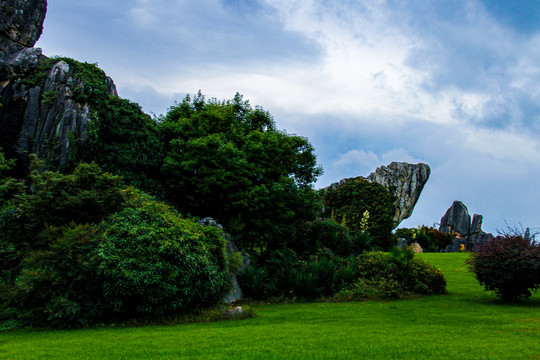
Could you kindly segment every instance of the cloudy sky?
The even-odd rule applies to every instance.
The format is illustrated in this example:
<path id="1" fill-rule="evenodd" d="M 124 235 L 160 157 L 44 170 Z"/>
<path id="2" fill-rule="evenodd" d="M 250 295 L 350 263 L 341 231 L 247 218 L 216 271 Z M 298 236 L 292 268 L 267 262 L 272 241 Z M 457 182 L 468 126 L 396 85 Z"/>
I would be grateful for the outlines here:
<path id="1" fill-rule="evenodd" d="M 159 115 L 175 102 L 200 90 L 208 97 L 230 99 L 238 91 L 253 105 L 259 105 L 273 114 L 279 128 L 309 138 L 325 171 L 316 186 L 325 186 L 342 178 L 369 174 L 377 167 L 395 161 L 430 164 L 432 173 L 412 217 L 400 226 L 434 225 L 455 199 L 466 204 L 470 213 L 484 214 L 484 230 L 494 232 L 507 224 L 540 227 L 540 2 L 525 0 L 510 1 L 478 0 L 324 0 L 95 0 L 89 1 L 49 0 L 43 35 L 37 44 L 46 55 L 60 55 L 98 64 L 116 83 L 120 96 L 139 103 L 147 113 Z"/>

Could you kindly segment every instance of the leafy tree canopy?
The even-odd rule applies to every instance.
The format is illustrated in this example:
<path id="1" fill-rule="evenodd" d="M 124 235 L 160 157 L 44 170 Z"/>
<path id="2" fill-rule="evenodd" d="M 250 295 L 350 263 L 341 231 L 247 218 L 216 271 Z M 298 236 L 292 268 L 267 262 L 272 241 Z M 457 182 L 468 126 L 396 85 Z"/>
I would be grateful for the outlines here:
<path id="1" fill-rule="evenodd" d="M 324 217 L 333 219 L 344 224 L 353 232 L 364 232 L 362 225 L 362 219 L 366 210 L 369 214 L 369 219 L 367 223 L 367 231 L 370 235 L 372 239 L 371 246 L 386 250 L 390 249 L 393 244 L 393 239 L 391 233 L 393 226 L 393 220 L 394 208 L 392 196 L 385 187 L 377 183 L 369 181 L 361 177 L 359 177 L 338 186 L 324 190 L 323 193 L 325 208 L 324 209 Z"/>
<path id="2" fill-rule="evenodd" d="M 187 95 L 182 102 L 171 107 L 161 124 L 161 128 L 166 148 L 166 156 L 162 169 L 169 195 L 167 199 L 182 212 L 198 216 L 211 216 L 223 223 L 241 245 L 253 249 L 257 247 L 263 250 L 278 248 L 295 237 L 299 224 L 315 218 L 318 207 L 318 196 L 311 186 L 323 170 L 317 165 L 313 148 L 307 139 L 277 130 L 273 119 L 269 113 L 258 107 L 254 108 L 237 93 L 232 101 L 207 100 L 200 92 L 192 99 Z"/>

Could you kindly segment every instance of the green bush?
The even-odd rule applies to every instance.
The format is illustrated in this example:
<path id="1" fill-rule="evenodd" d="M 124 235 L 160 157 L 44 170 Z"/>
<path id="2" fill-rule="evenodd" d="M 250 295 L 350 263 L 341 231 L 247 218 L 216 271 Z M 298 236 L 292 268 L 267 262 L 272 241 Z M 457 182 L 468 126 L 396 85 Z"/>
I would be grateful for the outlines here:
<path id="1" fill-rule="evenodd" d="M 446 293 L 446 281 L 440 270 L 415 257 L 409 249 L 401 250 L 395 247 L 391 253 L 373 252 L 361 254 L 357 259 L 359 273 L 356 281 L 351 287 L 345 288 L 335 296 L 339 299 L 382 298 L 402 298 L 417 294 L 421 295 L 442 294 Z"/>
<path id="2" fill-rule="evenodd" d="M 474 273 L 476 278 L 487 291 L 494 291 L 502 300 L 511 301 L 531 297 L 531 292 L 540 288 L 540 244 L 535 243 L 532 238 L 519 235 L 503 235 L 484 242 L 476 251 L 472 253 L 467 261 L 470 271 Z"/>
<path id="3" fill-rule="evenodd" d="M 48 248 L 41 250 L 33 250 L 22 260 L 22 271 L 17 277 L 13 291 L 7 300 L 9 305 L 17 310 L 17 320 L 25 324 L 41 326 L 64 327 L 78 327 L 87 325 L 103 318 L 103 295 L 101 277 L 98 272 L 98 259 L 96 251 L 99 240 L 96 225 L 78 225 L 73 224 L 63 227 L 47 227 L 40 236 L 48 238 Z"/>
<path id="4" fill-rule="evenodd" d="M 289 298 L 296 297 L 304 299 L 314 299 L 330 296 L 344 287 L 353 283 L 358 277 L 357 265 L 354 257 L 348 258 L 335 257 L 328 254 L 312 256 L 309 260 L 292 263 L 281 263 L 281 267 L 275 262 L 266 263 L 266 267 L 256 267 L 251 265 L 238 277 L 240 285 L 247 297 L 254 299 L 262 299 L 270 297 L 280 297 Z"/>
<path id="5" fill-rule="evenodd" d="M 328 249 L 334 254 L 340 256 L 349 256 L 352 252 L 352 243 L 351 236 L 347 228 L 339 223 L 331 219 L 325 220 L 317 220 L 307 223 L 300 233 L 298 237 L 289 247 L 293 249 L 300 254 L 314 255 L 320 249 Z"/>
<path id="6" fill-rule="evenodd" d="M 345 225 L 350 229 L 352 233 L 363 233 L 367 232 L 370 236 L 369 246 L 373 249 L 389 250 L 394 244 L 394 239 L 391 233 L 393 226 L 394 205 L 392 196 L 385 187 L 377 183 L 358 177 L 332 188 L 327 189 L 322 192 L 324 203 L 324 218 L 329 219 L 333 219 Z M 367 229 L 363 229 L 362 219 L 367 210 L 369 214 L 369 219 L 367 222 Z"/>
<path id="7" fill-rule="evenodd" d="M 128 208 L 111 216 L 102 223 L 103 238 L 98 248 L 99 260 L 99 270 L 104 279 L 104 300 L 114 313 L 124 317 L 152 315 L 165 315 L 177 312 L 184 312 L 198 306 L 203 306 L 216 303 L 227 289 L 229 282 L 229 274 L 225 252 L 225 240 L 221 231 L 215 227 L 205 227 L 194 222 L 184 219 L 164 204 L 156 202 L 148 202 L 138 208 Z"/>
<path id="8" fill-rule="evenodd" d="M 261 300 L 266 298 L 270 295 L 269 280 L 270 280 L 266 269 L 262 267 L 256 267 L 253 265 L 248 265 L 244 270 L 237 274 L 237 279 L 242 290 L 244 297 L 250 299 L 257 300 Z"/>
<path id="9" fill-rule="evenodd" d="M 56 172 L 47 171 L 40 173 L 38 163 L 34 162 L 35 168 L 29 176 L 31 186 L 23 192 L 19 194 L 6 206 L 0 208 L 0 242 L 3 246 L 0 252 L 0 277 L 6 282 L 11 282 L 19 271 L 22 259 L 32 251 L 49 249 L 51 237 L 42 233 L 47 226 L 60 227 L 73 223 L 80 224 L 92 223 L 97 224 L 105 217 L 121 209 L 124 205 L 124 187 L 121 178 L 102 172 L 96 164 L 79 164 L 72 174 L 63 174 Z"/>
<path id="10" fill-rule="evenodd" d="M 0 209 L 0 320 L 40 326 L 67 327 L 78 327 L 102 321 L 120 320 L 153 314 L 157 316 L 182 313 L 197 307 L 216 303 L 229 284 L 229 270 L 223 234 L 218 228 L 204 227 L 196 222 L 181 218 L 174 210 L 132 187 L 124 188 L 120 178 L 103 172 L 94 164 L 79 164 L 72 174 L 32 171 L 32 186 Z"/>

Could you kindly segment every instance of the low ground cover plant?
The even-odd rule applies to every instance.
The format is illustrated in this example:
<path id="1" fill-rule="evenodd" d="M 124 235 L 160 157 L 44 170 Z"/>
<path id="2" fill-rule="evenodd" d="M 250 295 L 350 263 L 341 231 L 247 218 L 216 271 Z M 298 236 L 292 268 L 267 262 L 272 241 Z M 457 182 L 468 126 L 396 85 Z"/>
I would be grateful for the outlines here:
<path id="1" fill-rule="evenodd" d="M 467 261 L 470 270 L 487 291 L 494 291 L 502 300 L 513 301 L 522 298 L 527 298 L 531 296 L 531 292 L 540 288 L 540 244 L 536 243 L 533 237 L 513 234 L 506 234 L 484 242 L 470 257 Z"/>

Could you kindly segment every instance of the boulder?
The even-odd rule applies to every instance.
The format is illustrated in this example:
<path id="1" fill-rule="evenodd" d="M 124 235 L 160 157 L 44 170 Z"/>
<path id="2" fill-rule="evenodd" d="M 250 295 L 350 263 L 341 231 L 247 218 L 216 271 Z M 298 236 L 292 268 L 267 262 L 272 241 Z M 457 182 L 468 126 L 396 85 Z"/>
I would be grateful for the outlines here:
<path id="1" fill-rule="evenodd" d="M 469 215 L 467 207 L 463 203 L 459 201 L 454 201 L 451 207 L 446 211 L 445 215 L 441 218 L 439 231 L 452 234 L 456 234 L 459 236 L 467 236 L 470 234 L 471 226 L 471 216 Z"/>
<path id="2" fill-rule="evenodd" d="M 237 280 L 236 274 L 231 274 L 230 289 L 228 293 L 226 293 L 222 299 L 222 303 L 233 303 L 243 298 L 243 294 L 239 284 Z M 226 253 L 228 257 L 233 253 L 240 252 L 237 246 L 233 243 L 229 234 L 224 233 L 224 237 L 226 241 Z M 205 217 L 200 220 L 199 223 L 204 226 L 208 226 L 217 227 L 223 230 L 222 225 L 216 222 L 213 218 L 209 217 Z M 241 252 L 242 256 L 242 265 L 238 272 L 242 271 L 250 264 L 251 260 L 248 254 L 244 252 Z"/>
<path id="3" fill-rule="evenodd" d="M 423 253 L 423 250 L 421 246 L 416 242 L 415 242 L 408 247 L 415 253 Z"/>
<path id="4" fill-rule="evenodd" d="M 415 165 L 403 162 L 393 162 L 387 166 L 382 166 L 378 168 L 374 172 L 367 176 L 367 180 L 378 183 L 386 187 L 396 199 L 394 203 L 396 210 L 394 217 L 394 229 L 398 226 L 402 220 L 410 217 L 423 189 L 430 176 L 430 168 L 427 164 L 421 163 Z"/>

